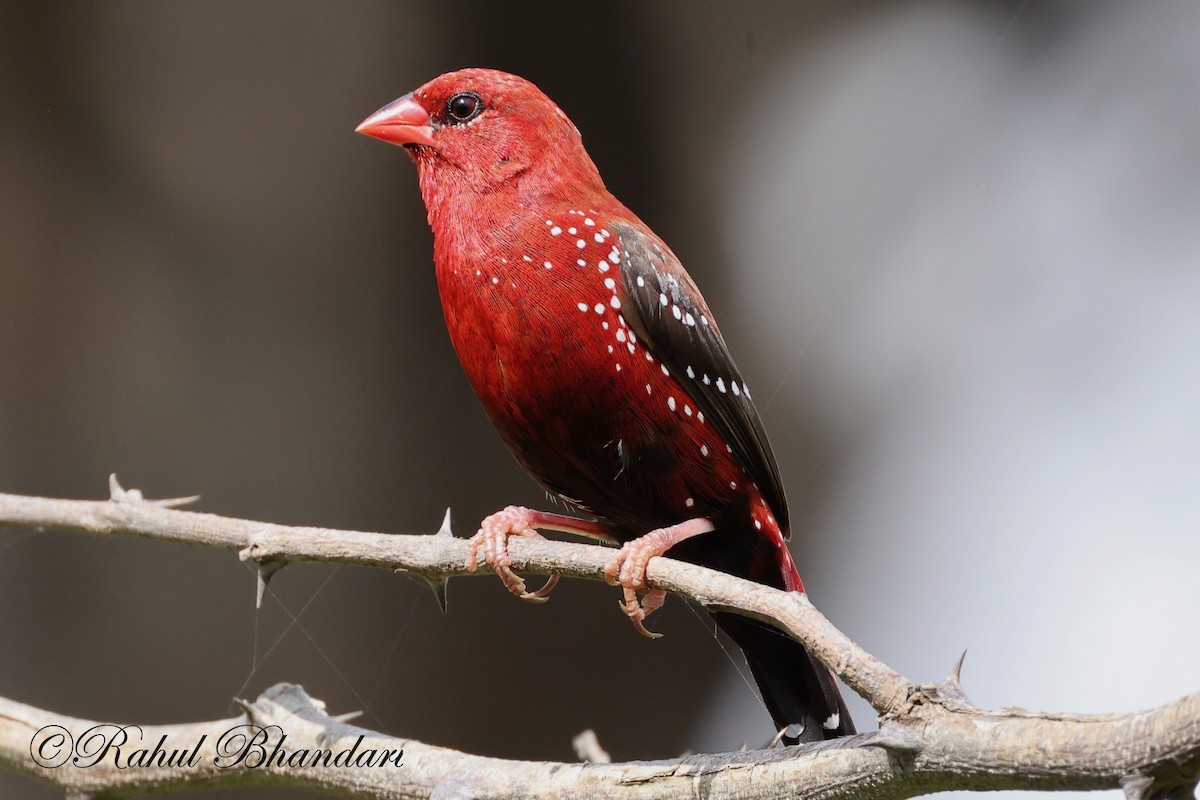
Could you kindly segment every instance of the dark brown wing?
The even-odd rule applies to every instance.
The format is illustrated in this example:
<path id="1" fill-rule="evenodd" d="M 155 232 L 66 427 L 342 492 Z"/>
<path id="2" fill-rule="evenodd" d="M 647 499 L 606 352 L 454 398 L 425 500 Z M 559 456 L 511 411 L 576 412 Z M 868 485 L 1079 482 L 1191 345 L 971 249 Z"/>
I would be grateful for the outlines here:
<path id="1" fill-rule="evenodd" d="M 756 483 L 773 512 L 786 538 L 789 534 L 788 513 L 780 475 L 765 432 L 749 392 L 697 287 L 672 253 L 656 239 L 625 223 L 612 226 L 620 244 L 624 288 L 623 313 L 628 325 L 681 384 L 727 442 L 752 480 Z"/>

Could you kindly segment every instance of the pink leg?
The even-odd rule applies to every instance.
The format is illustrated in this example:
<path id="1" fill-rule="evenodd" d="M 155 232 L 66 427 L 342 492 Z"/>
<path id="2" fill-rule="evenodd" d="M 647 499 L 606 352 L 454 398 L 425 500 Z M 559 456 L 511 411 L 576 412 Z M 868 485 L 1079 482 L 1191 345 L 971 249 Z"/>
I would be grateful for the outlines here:
<path id="1" fill-rule="evenodd" d="M 552 575 L 541 588 L 532 592 L 527 592 L 524 580 L 511 569 L 511 560 L 508 554 L 508 539 L 512 536 L 540 537 L 536 529 L 556 530 L 590 537 L 614 543 L 612 535 L 598 523 L 558 514 L 537 511 L 517 506 L 511 506 L 487 517 L 481 524 L 480 530 L 468 542 L 467 570 L 474 572 L 478 567 L 480 551 L 483 550 L 483 560 L 496 571 L 509 591 L 530 602 L 544 602 L 558 581 L 558 575 Z"/>
<path id="2" fill-rule="evenodd" d="M 669 527 L 655 530 L 624 544 L 616 556 L 606 565 L 604 572 L 610 585 L 620 585 L 623 589 L 624 600 L 620 605 L 639 632 L 650 638 L 658 638 L 660 634 L 652 633 L 645 628 L 642 621 L 651 613 L 661 607 L 665 601 L 665 592 L 659 589 L 649 591 L 640 603 L 636 591 L 646 589 L 646 568 L 650 558 L 665 554 L 673 545 L 690 538 L 710 532 L 715 529 L 708 519 L 696 518 Z"/>

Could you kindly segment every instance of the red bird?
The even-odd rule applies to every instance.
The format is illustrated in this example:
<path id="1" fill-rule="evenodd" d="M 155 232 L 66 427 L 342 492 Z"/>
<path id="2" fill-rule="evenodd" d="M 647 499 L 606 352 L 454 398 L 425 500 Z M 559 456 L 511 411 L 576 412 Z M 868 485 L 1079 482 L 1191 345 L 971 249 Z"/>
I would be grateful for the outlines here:
<path id="1" fill-rule="evenodd" d="M 545 488 L 596 521 L 511 506 L 487 518 L 471 542 L 470 569 L 481 551 L 511 591 L 528 600 L 543 601 L 553 582 L 532 593 L 509 566 L 507 537 L 553 528 L 624 545 L 605 572 L 624 588 L 624 609 L 643 633 L 642 618 L 664 602 L 661 590 L 646 591 L 645 566 L 650 557 L 670 551 L 672 556 L 786 590 L 805 591 L 788 549 L 788 511 L 776 463 L 750 393 L 700 292 L 668 246 L 607 190 L 573 123 L 544 93 L 523 78 L 492 70 L 468 69 L 443 75 L 375 112 L 356 130 L 406 148 L 415 161 L 433 235 L 436 272 L 445 317 L 454 347 L 485 410 L 516 459 Z M 715 621 L 743 650 L 772 716 L 787 741 L 817 741 L 855 732 L 833 676 L 799 644 L 774 629 L 733 613 L 714 613 Z"/>

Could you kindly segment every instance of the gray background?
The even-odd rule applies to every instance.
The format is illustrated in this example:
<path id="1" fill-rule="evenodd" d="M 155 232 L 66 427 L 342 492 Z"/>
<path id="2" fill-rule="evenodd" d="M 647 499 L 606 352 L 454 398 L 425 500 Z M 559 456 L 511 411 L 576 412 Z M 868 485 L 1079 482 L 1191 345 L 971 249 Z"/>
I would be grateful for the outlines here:
<path id="1" fill-rule="evenodd" d="M 351 133 L 367 113 L 443 71 L 478 64 L 516 71 L 536 81 L 575 120 L 611 189 L 668 240 L 704 289 L 759 402 L 790 492 L 796 561 L 817 604 L 843 629 L 914 680 L 937 680 L 967 647 L 966 689 L 978 703 L 1078 711 L 1135 710 L 1200 689 L 1200 469 L 1200 54 L 1200 7 L 1187 2 L 675 3 L 3 3 L 0 21 L 0 492 L 102 498 L 109 471 L 153 496 L 204 495 L 198 509 L 270 521 L 401 532 L 433 531 L 449 504 L 459 533 L 504 504 L 545 502 L 510 459 L 473 399 L 443 330 L 415 171 L 401 152 Z M 365 708 L 367 726 L 488 755 L 571 760 L 570 737 L 590 726 L 616 758 L 650 758 L 765 741 L 770 721 L 710 628 L 675 597 L 655 620 L 665 639 L 645 642 L 615 610 L 611 588 L 568 581 L 543 608 L 515 602 L 491 579 L 455 581 L 446 617 L 417 582 L 378 571 L 297 564 L 280 573 L 257 614 L 251 573 L 230 553 L 159 543 L 6 530 L 0 534 L 0 695 L 77 716 L 148 723 L 218 718 L 275 681 L 299 682 L 337 713 Z M 37 783 L 0 772 L 0 797 L 56 797 Z M 869 709 L 854 699 L 860 728 L 873 727 Z M 298 796 L 294 791 L 246 790 L 238 796 Z"/>

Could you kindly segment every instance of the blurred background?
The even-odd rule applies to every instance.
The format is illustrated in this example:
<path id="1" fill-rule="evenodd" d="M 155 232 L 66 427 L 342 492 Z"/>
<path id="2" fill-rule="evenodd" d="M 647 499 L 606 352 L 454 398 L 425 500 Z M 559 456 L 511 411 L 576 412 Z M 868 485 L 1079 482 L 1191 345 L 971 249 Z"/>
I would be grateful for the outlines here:
<path id="1" fill-rule="evenodd" d="M 1200 5 L 1187 2 L 634 2 L 572 6 L 530 2 L 229 2 L 183 3 L 0 3 L 0 492 L 104 498 L 108 473 L 154 497 L 202 494 L 197 510 L 277 522 L 397 532 L 432 532 L 450 505 L 459 536 L 506 503 L 545 505 L 544 496 L 512 462 L 473 398 L 444 332 L 416 173 L 403 152 L 352 133 L 366 114 L 441 72 L 468 65 L 509 69 L 536 81 L 574 119 L 611 189 L 669 242 L 704 289 L 759 403 L 790 493 L 796 560 L 817 605 L 846 632 L 915 681 L 939 680 L 966 647 L 965 689 L 978 704 L 1083 712 L 1143 709 L 1200 689 L 1200 49 Z M 220 718 L 277 681 L 300 682 L 336 714 L 362 708 L 365 726 L 482 754 L 572 761 L 571 736 L 590 726 L 618 760 L 762 745 L 772 732 L 737 654 L 728 656 L 707 622 L 675 597 L 654 621 L 664 640 L 644 641 L 616 610 L 612 588 L 568 581 L 543 608 L 515 601 L 491 578 L 452 581 L 448 615 L 418 581 L 369 569 L 295 564 L 278 575 L 256 613 L 253 574 L 230 552 L 156 542 L 0 529 L 0 695 L 75 716 L 147 724 Z M 54 798 L 53 790 L 0 771 L 0 797 Z M 875 727 L 870 709 L 854 697 L 860 729 Z M 294 791 L 244 790 L 238 797 L 297 797 Z"/>

